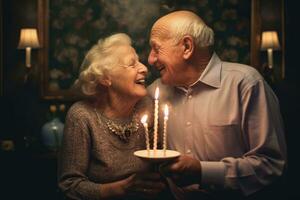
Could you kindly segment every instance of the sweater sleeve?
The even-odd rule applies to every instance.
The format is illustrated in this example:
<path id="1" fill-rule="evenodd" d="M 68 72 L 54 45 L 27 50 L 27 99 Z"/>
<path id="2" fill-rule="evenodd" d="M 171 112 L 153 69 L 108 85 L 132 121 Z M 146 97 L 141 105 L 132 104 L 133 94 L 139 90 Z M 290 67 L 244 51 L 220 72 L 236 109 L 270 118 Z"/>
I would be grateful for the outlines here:
<path id="1" fill-rule="evenodd" d="M 86 111 L 81 108 L 75 107 L 71 107 L 67 115 L 66 120 L 63 139 L 62 147 L 60 152 L 59 165 L 59 169 L 58 171 L 59 175 L 58 180 L 60 188 L 67 197 L 74 199 L 99 199 L 101 195 L 100 194 L 100 184 L 95 183 L 89 180 L 87 176 L 87 172 L 89 161 L 89 157 L 91 149 L 91 140 L 89 132 L 88 119 L 86 115 Z"/>

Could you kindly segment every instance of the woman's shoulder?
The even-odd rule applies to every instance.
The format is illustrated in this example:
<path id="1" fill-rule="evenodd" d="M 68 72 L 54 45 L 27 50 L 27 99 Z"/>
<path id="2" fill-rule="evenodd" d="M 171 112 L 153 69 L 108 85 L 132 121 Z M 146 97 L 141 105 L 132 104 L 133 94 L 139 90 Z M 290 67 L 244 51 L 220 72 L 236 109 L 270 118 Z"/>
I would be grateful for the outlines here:
<path id="1" fill-rule="evenodd" d="M 76 116 L 78 117 L 82 117 L 90 115 L 91 112 L 93 112 L 93 106 L 92 102 L 85 100 L 81 101 L 79 101 L 74 103 L 70 108 L 68 112 L 68 115 Z"/>

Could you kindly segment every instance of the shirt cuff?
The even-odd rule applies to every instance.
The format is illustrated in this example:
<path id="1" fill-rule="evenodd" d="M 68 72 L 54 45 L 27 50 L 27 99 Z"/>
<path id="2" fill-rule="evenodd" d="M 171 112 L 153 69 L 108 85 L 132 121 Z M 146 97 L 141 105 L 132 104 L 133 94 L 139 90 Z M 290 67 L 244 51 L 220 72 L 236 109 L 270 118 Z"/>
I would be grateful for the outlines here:
<path id="1" fill-rule="evenodd" d="M 202 174 L 201 185 L 216 186 L 220 186 L 224 187 L 225 173 L 225 164 L 222 162 L 216 162 L 204 161 L 200 161 L 201 165 Z"/>

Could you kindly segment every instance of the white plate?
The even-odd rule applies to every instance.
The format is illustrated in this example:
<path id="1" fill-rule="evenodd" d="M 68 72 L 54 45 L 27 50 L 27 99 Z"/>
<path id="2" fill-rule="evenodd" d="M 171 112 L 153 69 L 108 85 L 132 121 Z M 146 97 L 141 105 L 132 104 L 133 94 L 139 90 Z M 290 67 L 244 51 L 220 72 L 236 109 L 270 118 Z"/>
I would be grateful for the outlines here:
<path id="1" fill-rule="evenodd" d="M 180 153 L 176 151 L 170 150 L 166 150 L 165 152 L 161 149 L 156 150 L 156 152 L 154 155 L 154 150 L 150 149 L 149 152 L 146 150 L 142 150 L 136 151 L 135 150 L 134 155 L 140 158 L 155 162 L 162 162 L 171 160 L 176 158 L 180 156 Z"/>

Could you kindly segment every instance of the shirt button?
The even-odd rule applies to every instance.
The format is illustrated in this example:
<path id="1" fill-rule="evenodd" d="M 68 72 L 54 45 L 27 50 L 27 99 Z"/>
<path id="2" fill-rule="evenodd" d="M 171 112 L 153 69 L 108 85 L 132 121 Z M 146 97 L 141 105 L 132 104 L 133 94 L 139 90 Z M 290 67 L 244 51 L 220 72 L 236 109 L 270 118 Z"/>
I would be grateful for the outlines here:
<path id="1" fill-rule="evenodd" d="M 187 123 L 186 121 L 186 125 L 189 126 L 191 125 L 191 122 L 188 121 Z"/>

